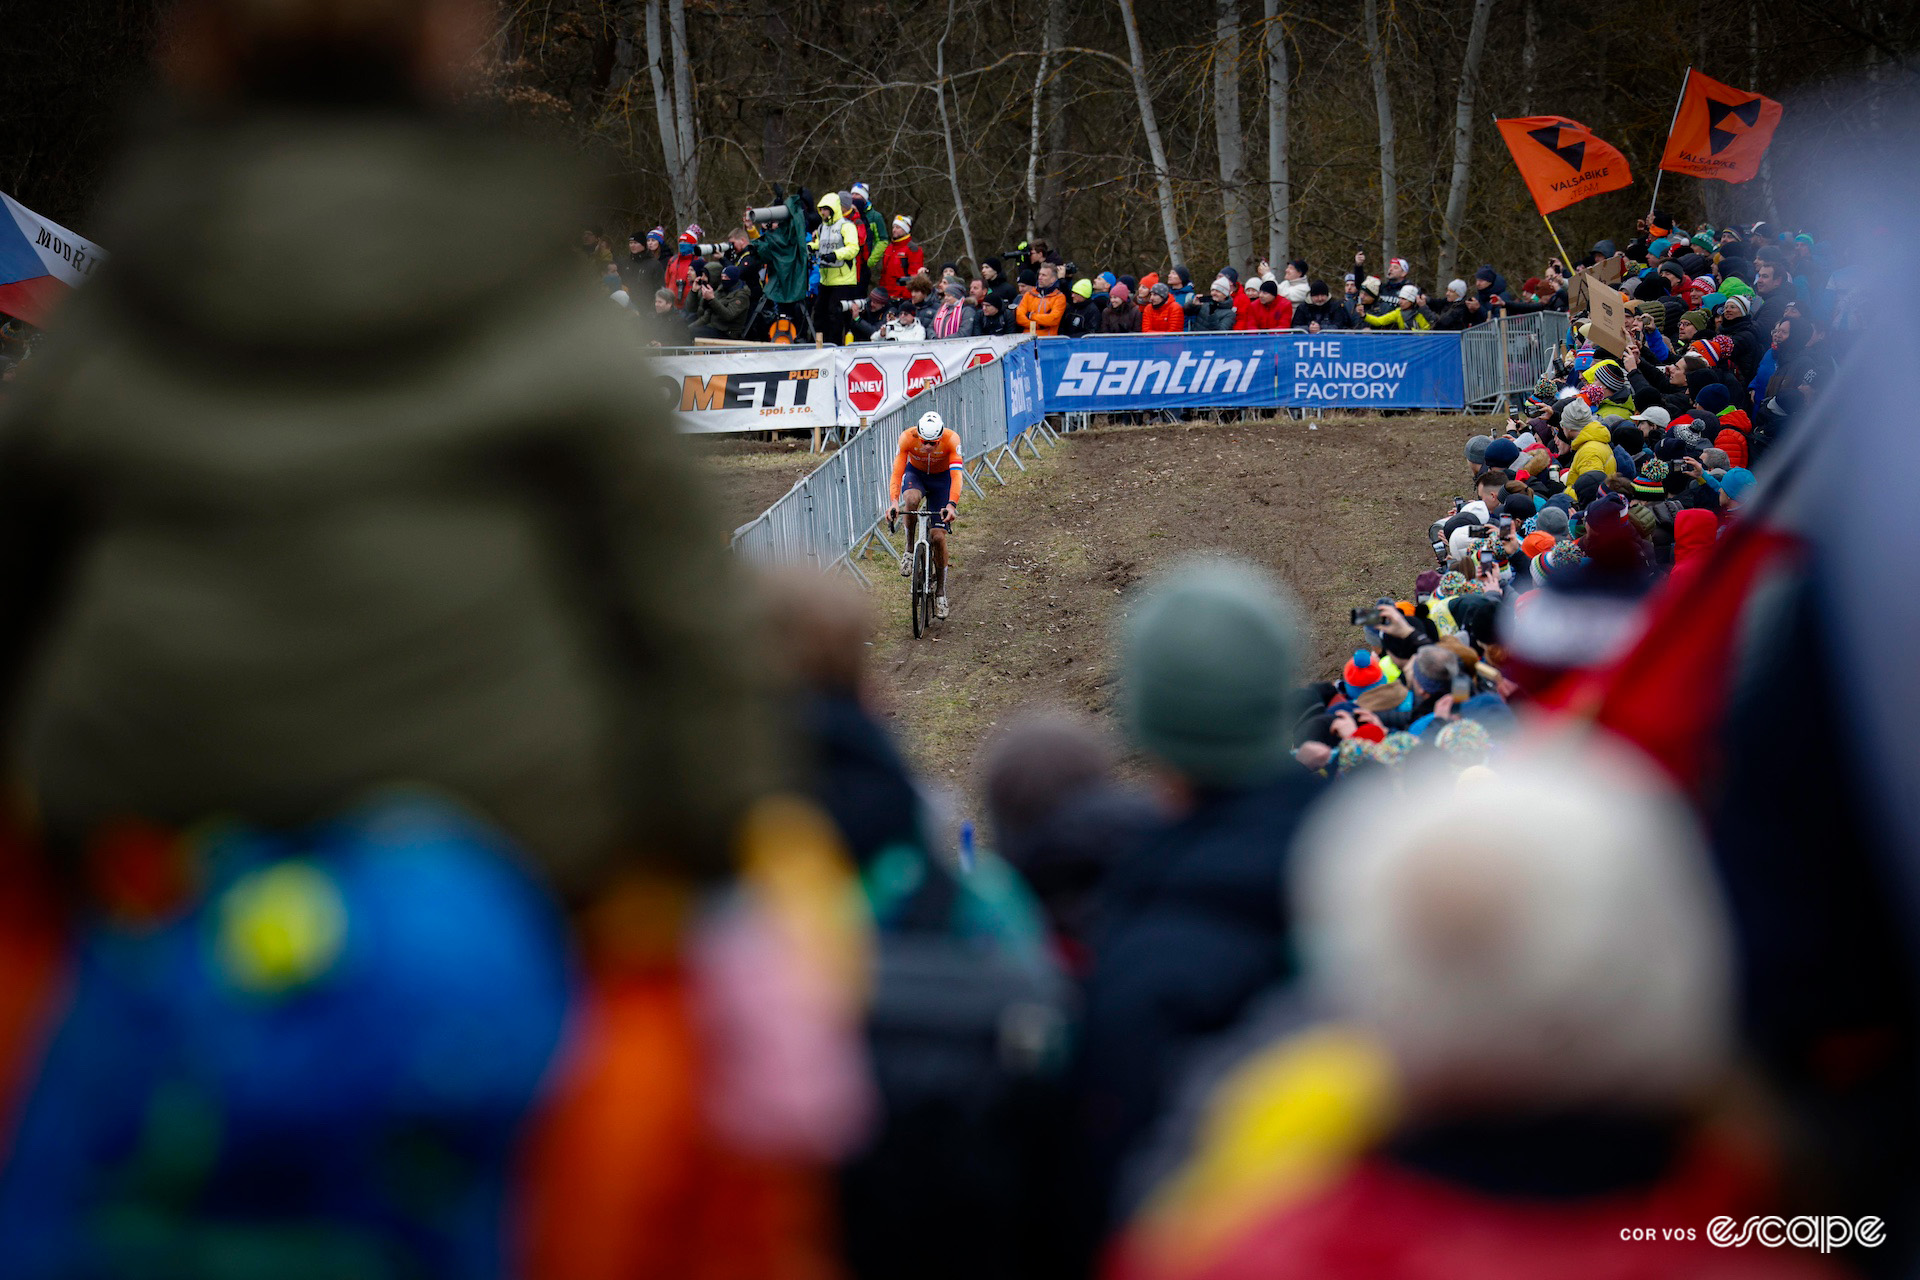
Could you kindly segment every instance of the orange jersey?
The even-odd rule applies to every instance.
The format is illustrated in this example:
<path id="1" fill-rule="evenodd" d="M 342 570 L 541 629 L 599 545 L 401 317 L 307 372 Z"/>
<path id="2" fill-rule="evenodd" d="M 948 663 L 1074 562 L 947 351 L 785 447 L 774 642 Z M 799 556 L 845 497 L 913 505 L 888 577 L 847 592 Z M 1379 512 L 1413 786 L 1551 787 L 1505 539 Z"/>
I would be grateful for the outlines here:
<path id="1" fill-rule="evenodd" d="M 921 440 L 917 428 L 909 427 L 900 436 L 892 474 L 891 501 L 898 503 L 906 468 L 910 465 L 927 476 L 936 476 L 943 469 L 950 473 L 960 471 L 963 466 L 962 448 L 957 433 L 951 428 L 944 429 L 940 437 L 932 442 Z M 957 505 L 961 483 L 959 476 L 951 476 L 949 501 Z"/>

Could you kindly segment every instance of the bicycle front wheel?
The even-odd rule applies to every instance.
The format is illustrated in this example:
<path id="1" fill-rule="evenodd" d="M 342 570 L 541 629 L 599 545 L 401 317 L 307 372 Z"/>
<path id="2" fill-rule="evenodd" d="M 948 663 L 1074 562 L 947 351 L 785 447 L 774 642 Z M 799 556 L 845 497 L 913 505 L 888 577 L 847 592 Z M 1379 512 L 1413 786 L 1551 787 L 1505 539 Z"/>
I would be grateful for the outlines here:
<path id="1" fill-rule="evenodd" d="M 914 636 L 919 639 L 930 626 L 932 609 L 932 578 L 930 546 L 923 542 L 915 545 L 910 604 L 910 613 Z"/>

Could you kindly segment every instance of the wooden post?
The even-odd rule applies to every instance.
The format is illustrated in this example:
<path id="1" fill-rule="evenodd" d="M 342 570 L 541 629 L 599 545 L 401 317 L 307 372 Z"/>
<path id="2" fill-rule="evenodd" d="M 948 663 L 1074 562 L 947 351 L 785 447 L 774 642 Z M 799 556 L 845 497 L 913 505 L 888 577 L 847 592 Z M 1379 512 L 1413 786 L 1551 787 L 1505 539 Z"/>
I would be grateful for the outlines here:
<path id="1" fill-rule="evenodd" d="M 813 427 L 810 448 L 811 453 L 818 454 L 821 450 L 821 431 L 817 424 Z M 814 334 L 814 344 L 817 351 L 823 349 L 823 340 L 816 326 Z"/>

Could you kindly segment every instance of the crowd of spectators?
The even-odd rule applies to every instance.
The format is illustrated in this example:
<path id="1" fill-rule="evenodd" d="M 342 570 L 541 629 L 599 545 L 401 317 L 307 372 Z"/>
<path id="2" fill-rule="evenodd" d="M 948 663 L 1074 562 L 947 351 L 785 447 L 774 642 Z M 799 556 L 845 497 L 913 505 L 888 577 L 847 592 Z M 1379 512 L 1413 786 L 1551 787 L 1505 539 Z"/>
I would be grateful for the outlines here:
<path id="1" fill-rule="evenodd" d="M 885 219 L 875 210 L 865 183 L 798 203 L 808 237 L 790 242 L 807 253 L 805 297 L 778 302 L 764 290 L 770 274 L 763 226 L 750 210 L 721 243 L 707 243 L 697 223 L 674 235 L 662 226 L 630 235 L 622 252 L 591 231 L 584 242 L 613 301 L 647 316 L 649 342 L 670 347 L 698 339 L 760 342 L 810 340 L 817 331 L 826 342 L 903 341 L 1025 333 L 1046 337 L 1135 332 L 1293 330 L 1311 333 L 1347 330 L 1458 331 L 1508 315 L 1567 310 L 1575 272 L 1557 257 L 1516 287 L 1491 263 L 1434 291 L 1414 280 L 1408 259 L 1391 257 L 1381 275 L 1372 274 L 1363 250 L 1333 285 L 1301 258 L 1283 263 L 1277 274 L 1265 259 L 1220 266 L 1203 289 L 1191 268 L 1179 262 L 1138 275 L 1083 268 L 1044 241 L 1023 242 L 1007 254 L 929 264 L 906 215 Z M 1824 291 L 1829 273 L 1816 262 L 1810 235 L 1775 237 L 1767 227 L 1679 230 L 1658 212 L 1642 222 L 1624 250 L 1602 240 L 1576 266 L 1615 262 L 1614 282 L 1631 259 L 1638 274 L 1620 283 L 1657 339 L 1647 347 L 1646 362 L 1666 366 L 1671 350 L 1686 358 L 1691 343 L 1726 336 L 1736 358 L 1716 376 L 1732 384 L 1735 370 L 1749 382 L 1781 372 L 1781 356 L 1769 352 L 1780 319 L 1802 321 L 1786 343 L 1785 357 L 1796 360 L 1835 312 L 1786 314 L 1802 291 L 1783 285 L 1812 278 Z M 1839 309 L 1856 309 L 1862 300 L 1849 296 Z"/>
<path id="2" fill-rule="evenodd" d="M 1585 263 L 1619 262 L 1632 304 L 1624 353 L 1595 349 L 1587 319 L 1571 316 L 1568 349 L 1497 430 L 1466 439 L 1459 495 L 1417 536 L 1435 559 L 1403 592 L 1352 608 L 1352 653 L 1335 672 L 1301 672 L 1301 621 L 1286 591 L 1251 564 L 1210 560 L 1171 567 L 1126 607 L 1115 653 L 1117 737 L 1070 712 L 1029 712 L 980 749 L 991 855 L 967 849 L 970 865 L 1011 871 L 1029 905 L 968 928 L 1072 980 L 1080 1030 L 1043 1116 L 1025 1115 L 1022 1140 L 991 1124 L 926 1161 L 978 1162 L 989 1143 L 1023 1203 L 929 1180 L 886 1202 L 893 1257 L 940 1275 L 992 1270 L 1006 1241 L 1029 1243 L 1006 1274 L 1070 1274 L 1089 1265 L 1126 1280 L 1307 1274 L 1360 1277 L 1466 1274 L 1491 1257 L 1502 1275 L 1703 1274 L 1707 1219 L 1780 1207 L 1762 1126 L 1723 1122 L 1741 1043 L 1734 936 L 1764 907 L 1722 881 L 1672 783 L 1604 735 L 1551 716 L 1630 645 L 1651 613 L 1699 591 L 1718 548 L 1742 528 L 1758 465 L 1822 388 L 1826 323 L 1841 299 L 1807 251 L 1760 228 L 1715 241 L 1704 267 L 1667 235 L 1644 235 L 1624 255 L 1602 243 Z M 922 812 L 910 771 L 862 694 L 863 626 L 842 625 L 835 679 L 809 686 L 816 793 L 849 831 L 872 830 L 875 795 L 895 796 L 898 832 Z M 1663 1205 L 1685 1205 L 1693 1235 L 1620 1236 Z M 1740 1275 L 1827 1275 L 1823 1261 L 1750 1257 Z M 853 1248 L 878 1227 L 873 1203 L 850 1198 L 842 1225 Z M 904 911 L 881 914 L 881 955 L 909 931 Z M 1566 276 L 1517 300 L 1564 307 Z M 1740 344 L 1760 311 L 1775 324 L 1768 344 Z M 877 839 L 851 840 L 870 883 Z M 897 1067 L 886 1039 L 876 1041 L 882 1081 Z M 911 1106 L 887 1116 L 925 1141 Z"/>
<path id="3" fill-rule="evenodd" d="M 868 596 L 844 577 L 759 578 L 725 550 L 691 463 L 562 247 L 588 186 L 555 147 L 451 117 L 450 75 L 481 65 L 482 6 L 397 23 L 386 5 L 247 5 L 171 31 L 158 110 L 116 185 L 114 258 L 28 367 L 0 422 L 0 585 L 8 606 L 10 767 L 0 853 L 0 1273 L 36 1277 L 425 1277 L 546 1280 L 1521 1278 L 1605 1280 L 1911 1274 L 1919 1121 L 1910 914 L 1885 761 L 1912 736 L 1899 579 L 1908 448 L 1852 378 L 1835 392 L 1831 343 L 1871 356 L 1872 385 L 1898 388 L 1910 330 L 1852 325 L 1859 299 L 1810 242 L 1760 229 L 1677 238 L 1658 216 L 1626 249 L 1589 255 L 1628 285 L 1635 319 L 1619 340 L 1581 320 L 1572 274 L 1507 297 L 1497 272 L 1435 310 L 1398 259 L 1339 303 L 1298 263 L 1244 305 L 1236 277 L 1083 278 L 1046 248 L 932 278 L 858 188 L 751 216 L 723 250 L 695 229 L 638 237 L 610 280 L 690 327 L 754 326 L 940 333 L 969 317 L 1072 332 L 1082 303 L 1156 332 L 1280 314 L 1413 327 L 1487 307 L 1570 305 L 1568 351 L 1500 428 L 1466 441 L 1459 499 L 1407 536 L 1436 557 L 1406 592 L 1352 609 L 1353 649 L 1335 672 L 1305 670 L 1302 619 L 1285 588 L 1245 561 L 1171 563 L 1114 603 L 1110 726 L 1034 709 L 978 744 L 980 829 L 917 775 L 871 695 Z M 1906 289 L 1912 250 L 1868 229 L 1882 283 Z M 1769 506 L 1783 480 L 1814 474 L 1797 528 Z"/>

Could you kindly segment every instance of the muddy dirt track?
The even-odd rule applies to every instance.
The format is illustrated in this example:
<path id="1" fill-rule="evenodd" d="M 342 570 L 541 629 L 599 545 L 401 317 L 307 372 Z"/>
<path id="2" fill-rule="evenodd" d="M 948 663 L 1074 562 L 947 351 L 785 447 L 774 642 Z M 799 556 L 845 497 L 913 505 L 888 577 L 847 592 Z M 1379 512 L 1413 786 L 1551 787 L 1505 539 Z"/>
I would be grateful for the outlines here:
<path id="1" fill-rule="evenodd" d="M 789 490 L 793 484 L 823 462 L 826 455 L 810 453 L 805 442 L 791 437 L 765 443 L 715 435 L 685 437 L 687 444 L 717 477 L 711 490 L 729 531 L 756 516 Z"/>
<path id="2" fill-rule="evenodd" d="M 956 534 L 951 618 L 922 641 L 910 637 L 904 581 L 875 560 L 875 675 L 879 696 L 909 749 L 931 780 L 970 791 L 973 752 L 996 723 L 1019 710 L 1052 702 L 1106 714 L 1111 702 L 1110 636 L 1137 583 L 1168 562 L 1203 552 L 1228 552 L 1264 563 L 1298 595 L 1308 631 L 1306 675 L 1334 671 L 1357 639 L 1347 611 L 1380 595 L 1407 597 L 1417 574 L 1434 563 L 1422 534 L 1445 500 L 1468 492 L 1462 448 L 1474 420 L 1451 416 L 1324 420 L 1315 431 L 1299 420 L 1109 428 L 1074 435 L 1003 489 L 988 482 L 985 500 L 968 495 Z"/>

